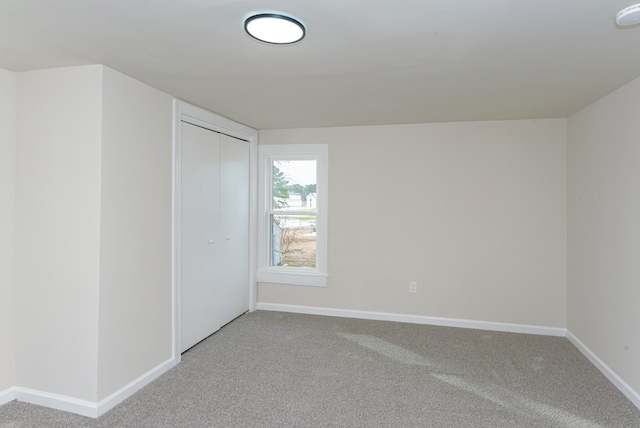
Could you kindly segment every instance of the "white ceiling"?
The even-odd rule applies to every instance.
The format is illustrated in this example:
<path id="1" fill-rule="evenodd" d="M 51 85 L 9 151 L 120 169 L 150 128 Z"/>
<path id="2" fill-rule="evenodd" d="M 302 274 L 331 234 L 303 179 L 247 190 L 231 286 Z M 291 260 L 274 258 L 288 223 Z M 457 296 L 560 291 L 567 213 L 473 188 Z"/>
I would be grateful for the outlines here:
<path id="1" fill-rule="evenodd" d="M 0 68 L 18 71 L 74 65 L 101 63 L 178 97 L 258 129 L 505 119 L 566 117 L 640 75 L 640 28 L 617 28 L 614 22 L 615 14 L 634 0 L 77 0 L 0 0 Z M 307 25 L 307 37 L 299 44 L 284 47 L 264 45 L 244 34 L 243 20 L 255 12 L 287 12 Z"/>

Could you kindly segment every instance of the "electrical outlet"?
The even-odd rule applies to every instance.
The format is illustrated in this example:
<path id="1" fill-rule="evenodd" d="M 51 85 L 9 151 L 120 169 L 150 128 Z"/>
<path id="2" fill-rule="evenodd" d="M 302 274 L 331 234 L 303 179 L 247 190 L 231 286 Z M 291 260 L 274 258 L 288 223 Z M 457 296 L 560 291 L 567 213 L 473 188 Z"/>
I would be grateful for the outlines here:
<path id="1" fill-rule="evenodd" d="M 417 293 L 417 282 L 410 282 L 409 285 L 409 292 L 412 293 Z"/>

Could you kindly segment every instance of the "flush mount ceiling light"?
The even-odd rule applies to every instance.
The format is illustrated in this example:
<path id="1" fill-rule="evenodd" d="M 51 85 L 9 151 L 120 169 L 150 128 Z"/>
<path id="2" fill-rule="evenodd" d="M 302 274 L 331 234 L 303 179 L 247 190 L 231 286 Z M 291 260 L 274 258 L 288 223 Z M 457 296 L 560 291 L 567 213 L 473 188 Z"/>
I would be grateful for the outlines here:
<path id="1" fill-rule="evenodd" d="M 297 20 L 288 16 L 277 14 L 257 14 L 246 19 L 244 24 L 245 30 L 250 36 L 262 42 L 279 45 L 296 43 L 304 38 L 306 31 L 304 26 Z"/>
<path id="2" fill-rule="evenodd" d="M 619 12 L 616 16 L 616 24 L 620 26 L 630 26 L 635 25 L 640 23 L 640 4 L 635 4 L 624 9 Z"/>

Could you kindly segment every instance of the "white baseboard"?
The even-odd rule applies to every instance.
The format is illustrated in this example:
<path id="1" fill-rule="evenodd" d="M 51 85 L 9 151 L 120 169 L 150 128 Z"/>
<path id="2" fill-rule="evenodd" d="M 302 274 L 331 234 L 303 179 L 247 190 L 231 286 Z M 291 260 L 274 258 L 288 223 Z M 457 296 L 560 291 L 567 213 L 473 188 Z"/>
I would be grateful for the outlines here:
<path id="1" fill-rule="evenodd" d="M 566 328 L 561 328 L 493 322 L 479 321 L 434 317 L 376 312 L 353 310 L 292 305 L 257 302 L 257 310 L 286 312 L 339 317 L 400 322 L 451 327 L 518 333 L 522 333 L 549 336 L 566 337 Z"/>
<path id="2" fill-rule="evenodd" d="M 26 388 L 16 387 L 16 397 L 17 401 L 33 404 L 41 406 L 78 414 L 84 416 L 95 418 L 97 417 L 97 404 L 92 402 L 62 395 Z"/>
<path id="3" fill-rule="evenodd" d="M 638 408 L 640 409 L 640 394 L 631 387 L 594 353 L 572 333 L 568 329 L 567 331 L 566 337 L 589 359 L 591 363 L 599 369 L 607 378 L 611 382 Z"/>
<path id="4" fill-rule="evenodd" d="M 16 387 L 12 387 L 0 392 L 0 405 L 2 405 L 10 402 L 16 399 Z"/>
<path id="5" fill-rule="evenodd" d="M 140 390 L 175 366 L 177 364 L 175 360 L 171 358 L 128 384 L 99 402 L 97 405 L 97 417 L 98 417 L 110 410 Z"/>
<path id="6" fill-rule="evenodd" d="M 175 365 L 174 359 L 170 359 L 161 364 L 104 399 L 97 403 L 66 396 L 26 388 L 18 387 L 12 388 L 4 392 L 0 393 L 0 404 L 3 404 L 3 398 L 6 394 L 6 403 L 14 399 L 23 402 L 33 404 L 69 412 L 92 418 L 96 418 L 107 412 L 169 370 Z"/>

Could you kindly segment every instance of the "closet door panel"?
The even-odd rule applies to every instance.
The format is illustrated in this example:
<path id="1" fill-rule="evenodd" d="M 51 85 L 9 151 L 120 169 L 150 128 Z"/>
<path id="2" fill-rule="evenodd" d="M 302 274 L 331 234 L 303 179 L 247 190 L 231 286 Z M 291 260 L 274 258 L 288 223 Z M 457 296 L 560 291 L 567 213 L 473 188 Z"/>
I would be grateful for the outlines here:
<path id="1" fill-rule="evenodd" d="M 249 143 L 224 135 L 220 135 L 220 200 L 222 241 L 220 278 L 221 316 L 222 324 L 229 322 L 249 309 L 249 148 Z"/>
<path id="2" fill-rule="evenodd" d="M 183 122 L 181 140 L 181 168 L 180 172 L 181 194 L 180 244 L 181 258 L 180 270 L 181 284 L 181 350 L 184 351 L 218 330 L 221 326 L 219 281 L 221 238 L 220 240 L 219 179 L 219 134 Z"/>

